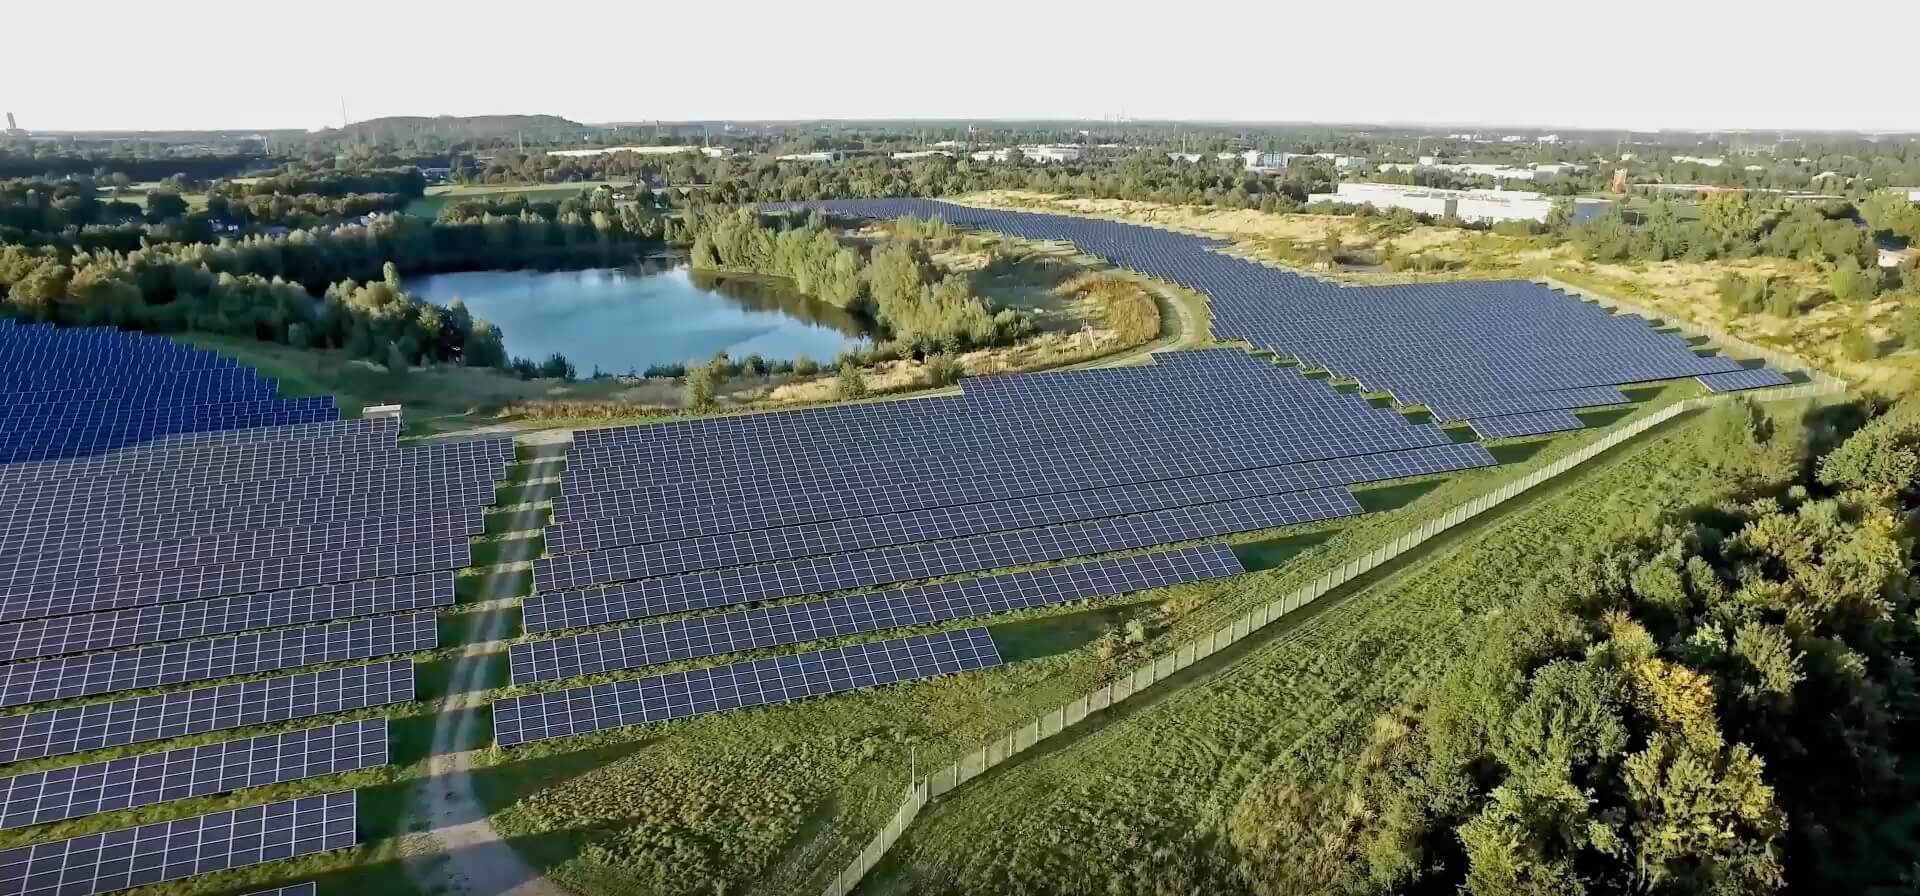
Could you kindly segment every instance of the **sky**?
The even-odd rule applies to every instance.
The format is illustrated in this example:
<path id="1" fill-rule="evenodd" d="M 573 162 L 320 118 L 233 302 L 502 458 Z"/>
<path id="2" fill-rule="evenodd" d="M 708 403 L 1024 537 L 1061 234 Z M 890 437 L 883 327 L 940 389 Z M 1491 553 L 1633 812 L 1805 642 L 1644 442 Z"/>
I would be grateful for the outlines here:
<path id="1" fill-rule="evenodd" d="M 1166 119 L 1200 121 L 1472 124 L 1582 128 L 1920 130 L 1920 78 L 1907 45 L 1920 33 L 1920 3 L 1909 0 L 1610 0 L 1604 3 L 1549 0 L 1372 0 L 1362 3 L 1267 0 L 1048 2 L 869 0 L 550 0 L 540 3 L 333 0 L 320 6 L 256 0 L 98 0 L 85 4 L 22 1 L 0 15 L 10 33 L 0 106 L 33 130 L 319 128 L 353 120 L 389 115 L 555 114 L 579 121 L 931 118 Z"/>

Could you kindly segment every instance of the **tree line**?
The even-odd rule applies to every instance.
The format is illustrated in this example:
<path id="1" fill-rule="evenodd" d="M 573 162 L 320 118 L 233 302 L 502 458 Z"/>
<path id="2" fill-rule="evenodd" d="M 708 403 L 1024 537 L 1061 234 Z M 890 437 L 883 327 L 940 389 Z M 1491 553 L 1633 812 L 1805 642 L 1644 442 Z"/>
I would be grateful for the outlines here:
<path id="1" fill-rule="evenodd" d="M 692 241 L 690 264 L 697 269 L 746 272 L 788 278 L 805 294 L 870 317 L 883 329 L 892 343 L 914 354 L 948 353 L 1009 343 L 1033 332 L 1032 316 L 1009 309 L 995 310 L 975 292 L 970 275 L 941 269 L 931 258 L 928 225 L 908 218 L 897 222 L 888 237 L 866 253 L 837 239 L 824 217 L 816 213 L 798 221 L 788 216 L 765 218 L 743 209 L 723 214 L 689 214 L 686 226 Z"/>
<path id="2" fill-rule="evenodd" d="M 1477 894 L 1678 893 L 1860 892 L 1873 887 L 1913 887 L 1919 852 L 1883 826 L 1903 827 L 1919 788 L 1920 696 L 1911 657 L 1920 649 L 1920 592 L 1912 576 L 1915 511 L 1920 509 L 1920 400 L 1889 408 L 1872 402 L 1825 411 L 1812 433 L 1817 442 L 1797 478 L 1751 485 L 1741 499 L 1699 509 L 1566 564 L 1491 623 L 1465 659 L 1394 716 L 1391 736 L 1375 743 L 1353 788 L 1351 889 Z M 1719 412 L 1724 440 L 1732 450 L 1794 451 L 1755 405 L 1731 405 Z"/>

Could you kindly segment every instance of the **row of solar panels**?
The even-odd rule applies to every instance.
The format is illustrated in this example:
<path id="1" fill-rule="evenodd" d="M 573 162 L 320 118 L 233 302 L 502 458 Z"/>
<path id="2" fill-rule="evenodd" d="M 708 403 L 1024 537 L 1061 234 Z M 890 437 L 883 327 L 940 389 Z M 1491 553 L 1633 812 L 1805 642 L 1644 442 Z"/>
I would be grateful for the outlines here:
<path id="1" fill-rule="evenodd" d="M 1028 238 L 1066 241 L 1107 261 L 1208 294 L 1215 337 L 1268 348 L 1311 367 L 1329 369 L 1414 404 L 1426 404 L 1432 390 L 1496 398 L 1582 387 L 1739 372 L 1743 366 L 1727 358 L 1698 356 L 1683 340 L 1653 331 L 1642 318 L 1612 314 L 1553 289 L 1523 281 L 1474 281 L 1371 287 L 1341 287 L 1225 254 L 1223 242 L 1145 226 L 1051 214 L 980 209 L 927 200 L 849 200 L 768 205 L 769 210 L 812 209 L 865 218 L 941 218 L 957 226 L 987 229 Z M 1529 407 L 1520 414 L 1571 408 Z"/>

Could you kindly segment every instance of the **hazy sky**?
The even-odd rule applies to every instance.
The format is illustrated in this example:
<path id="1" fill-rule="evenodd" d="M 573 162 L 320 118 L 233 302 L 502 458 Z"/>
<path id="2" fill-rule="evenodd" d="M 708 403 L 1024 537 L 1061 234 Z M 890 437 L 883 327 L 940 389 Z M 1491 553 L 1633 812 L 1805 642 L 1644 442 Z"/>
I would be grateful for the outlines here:
<path id="1" fill-rule="evenodd" d="M 1475 123 L 1610 128 L 1803 128 L 1920 130 L 1920 83 L 1910 46 L 1920 34 L 1920 3 L 1913 0 L 1617 0 L 1569 4 L 1546 0 L 1378 0 L 1363 3 L 1266 0 L 1060 2 L 804 0 L 457 2 L 334 0 L 319 5 L 270 0 L 113 0 L 77 4 L 22 0 L 0 12 L 9 37 L 0 105 L 30 129 L 311 128 L 339 124 L 342 97 L 352 120 L 395 114 L 553 113 L 580 121 L 803 118 L 1165 118 L 1195 120 Z"/>

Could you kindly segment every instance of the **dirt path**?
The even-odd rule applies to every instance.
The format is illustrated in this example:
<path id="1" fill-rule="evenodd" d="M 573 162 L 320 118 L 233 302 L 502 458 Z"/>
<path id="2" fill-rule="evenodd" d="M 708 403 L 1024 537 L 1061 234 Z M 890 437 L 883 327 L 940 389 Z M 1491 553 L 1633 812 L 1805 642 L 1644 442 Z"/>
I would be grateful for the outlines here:
<path id="1" fill-rule="evenodd" d="M 465 647 L 453 671 L 449 698 L 442 703 L 434 728 L 427 776 L 420 786 L 411 827 L 419 841 L 408 864 L 409 873 L 422 888 L 436 893 L 449 883 L 454 893 L 472 896 L 566 896 L 567 892 L 526 863 L 489 823 L 487 810 L 476 795 L 472 773 L 477 745 L 487 742 L 488 734 L 481 729 L 490 658 L 505 648 L 514 606 L 514 577 L 494 573 L 477 598 L 482 610 L 471 612 Z M 538 509 L 522 509 L 515 514 L 510 530 L 537 529 L 541 518 Z M 533 558 L 516 555 L 502 558 L 506 564 Z M 535 542 L 527 541 L 529 555 Z"/>

